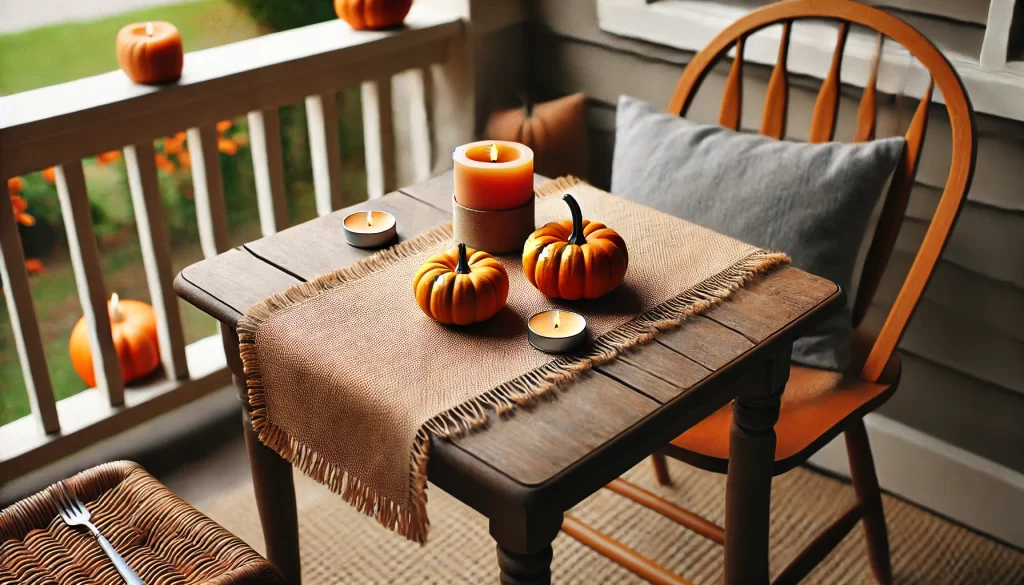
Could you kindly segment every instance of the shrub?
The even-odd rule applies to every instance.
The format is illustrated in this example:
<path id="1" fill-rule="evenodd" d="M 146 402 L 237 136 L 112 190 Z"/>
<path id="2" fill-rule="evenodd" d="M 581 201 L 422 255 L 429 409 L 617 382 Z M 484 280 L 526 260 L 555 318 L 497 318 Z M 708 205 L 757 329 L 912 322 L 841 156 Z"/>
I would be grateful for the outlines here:
<path id="1" fill-rule="evenodd" d="M 253 19 L 275 31 L 287 30 L 329 20 L 336 18 L 332 0 L 230 0 L 235 4 L 247 9 Z"/>

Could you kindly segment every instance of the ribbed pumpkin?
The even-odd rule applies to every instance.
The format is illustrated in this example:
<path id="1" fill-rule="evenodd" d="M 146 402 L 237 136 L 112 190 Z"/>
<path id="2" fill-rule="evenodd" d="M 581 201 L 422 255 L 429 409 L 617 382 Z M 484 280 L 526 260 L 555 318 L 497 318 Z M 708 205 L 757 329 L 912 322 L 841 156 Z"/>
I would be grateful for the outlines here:
<path id="1" fill-rule="evenodd" d="M 182 40 L 179 30 L 169 23 L 160 21 L 136 23 L 125 26 L 119 32 L 116 39 L 116 56 L 120 67 L 133 82 L 143 84 L 153 84 L 169 82 L 179 79 L 182 73 L 183 65 Z"/>
<path id="2" fill-rule="evenodd" d="M 412 5 L 412 0 L 334 0 L 335 11 L 338 17 L 350 24 L 356 30 L 393 28 L 402 24 Z"/>
<path id="3" fill-rule="evenodd" d="M 108 304 L 113 342 L 125 384 L 143 377 L 156 369 L 161 363 L 155 313 L 151 306 L 140 301 L 130 300 L 120 300 L 115 293 Z M 89 387 L 94 387 L 96 382 L 91 349 L 88 337 L 88 327 L 83 316 L 74 326 L 69 341 L 71 362 L 76 372 Z"/>
<path id="4" fill-rule="evenodd" d="M 461 242 L 457 248 L 429 259 L 417 272 L 413 281 L 413 290 L 418 304 L 425 314 L 444 324 L 465 325 L 489 319 L 504 307 L 509 289 L 507 272 L 502 264 L 486 252 L 469 249 Z"/>
<path id="5" fill-rule="evenodd" d="M 572 219 L 549 223 L 533 232 L 525 243 L 523 255 L 523 269 L 529 281 L 548 297 L 568 300 L 593 299 L 601 297 L 615 289 L 623 281 L 628 265 L 628 255 L 625 243 L 619 234 L 602 223 L 583 219 L 579 205 L 571 195 L 565 194 L 563 199 L 569 207 Z"/>

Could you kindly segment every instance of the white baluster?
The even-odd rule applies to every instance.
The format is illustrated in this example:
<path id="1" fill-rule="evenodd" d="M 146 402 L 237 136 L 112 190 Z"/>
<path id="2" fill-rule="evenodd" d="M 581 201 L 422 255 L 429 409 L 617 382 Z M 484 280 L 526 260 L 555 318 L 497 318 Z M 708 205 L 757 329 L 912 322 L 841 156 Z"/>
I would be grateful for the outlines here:
<path id="1" fill-rule="evenodd" d="M 384 78 L 363 82 L 361 96 L 363 119 L 365 158 L 366 165 L 368 194 L 371 199 L 379 197 L 397 188 L 394 141 L 394 131 L 391 101 L 391 80 L 389 76 Z"/>
<path id="2" fill-rule="evenodd" d="M 210 258 L 229 249 L 229 242 L 222 179 L 217 142 L 217 130 L 211 126 L 189 128 L 188 133 L 188 146 L 191 157 L 194 195 L 201 248 L 205 258 Z"/>
<path id="3" fill-rule="evenodd" d="M 341 162 L 335 94 L 333 92 L 305 97 L 305 103 L 310 144 L 316 207 L 318 216 L 324 216 L 344 206 L 341 183 Z"/>
<path id="4" fill-rule="evenodd" d="M 165 373 L 169 379 L 188 378 L 188 372 L 185 351 L 185 342 L 179 314 L 177 299 L 172 287 L 174 272 L 165 226 L 156 168 L 154 160 L 155 154 L 152 142 L 147 141 L 124 149 L 125 159 L 143 260 L 152 304 L 156 315 L 160 354 Z"/>
<path id="5" fill-rule="evenodd" d="M 60 429 L 52 385 L 48 370 L 34 305 L 32 301 L 25 261 L 12 206 L 5 200 L 0 203 L 0 274 L 16 347 L 33 416 L 46 433 L 57 433 Z"/>
<path id="6" fill-rule="evenodd" d="M 285 193 L 279 114 L 277 108 L 271 108 L 266 110 L 249 112 L 248 117 L 250 144 L 252 155 L 259 215 L 262 235 L 269 236 L 288 227 L 287 207 Z"/>
<path id="7" fill-rule="evenodd" d="M 104 286 L 101 264 L 95 238 L 84 176 L 80 160 L 74 160 L 55 167 L 56 184 L 79 296 L 87 326 L 97 388 L 107 393 L 110 406 L 124 405 L 124 383 L 117 355 L 113 344 L 107 302 L 107 293 Z"/>

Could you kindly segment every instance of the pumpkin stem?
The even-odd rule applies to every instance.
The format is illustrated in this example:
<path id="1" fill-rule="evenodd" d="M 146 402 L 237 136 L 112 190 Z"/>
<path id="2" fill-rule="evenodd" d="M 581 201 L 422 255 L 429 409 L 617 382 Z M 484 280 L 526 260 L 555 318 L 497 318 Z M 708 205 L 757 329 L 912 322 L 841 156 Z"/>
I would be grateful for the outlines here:
<path id="1" fill-rule="evenodd" d="M 569 207 L 572 219 L 572 232 L 566 243 L 573 245 L 582 245 L 586 243 L 586 239 L 584 235 L 584 230 L 582 214 L 581 210 L 577 202 L 570 194 L 566 193 L 562 198 Z"/>
<path id="2" fill-rule="evenodd" d="M 465 243 L 458 243 L 458 259 L 455 272 L 459 274 L 468 274 L 471 272 L 468 261 L 467 254 L 467 248 Z"/>
<path id="3" fill-rule="evenodd" d="M 525 118 L 528 119 L 532 117 L 534 108 L 534 103 L 525 92 L 518 92 L 517 96 L 522 104 Z"/>
<path id="4" fill-rule="evenodd" d="M 113 293 L 111 297 L 109 310 L 110 320 L 113 323 L 120 323 L 123 319 L 119 309 L 119 296 L 117 293 Z"/>

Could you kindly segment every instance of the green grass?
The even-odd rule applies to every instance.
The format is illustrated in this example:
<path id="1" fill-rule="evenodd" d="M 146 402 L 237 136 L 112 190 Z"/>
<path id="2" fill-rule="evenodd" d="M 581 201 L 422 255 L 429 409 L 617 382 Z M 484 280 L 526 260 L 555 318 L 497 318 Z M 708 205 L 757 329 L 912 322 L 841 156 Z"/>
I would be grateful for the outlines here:
<path id="1" fill-rule="evenodd" d="M 115 38 L 121 27 L 132 22 L 166 20 L 177 26 L 182 35 L 185 52 L 203 49 L 253 37 L 268 32 L 258 25 L 241 9 L 223 0 L 201 0 L 181 4 L 156 7 L 86 22 L 70 22 L 17 33 L 0 36 L 0 95 L 7 95 L 69 81 L 118 69 L 115 53 Z"/>

